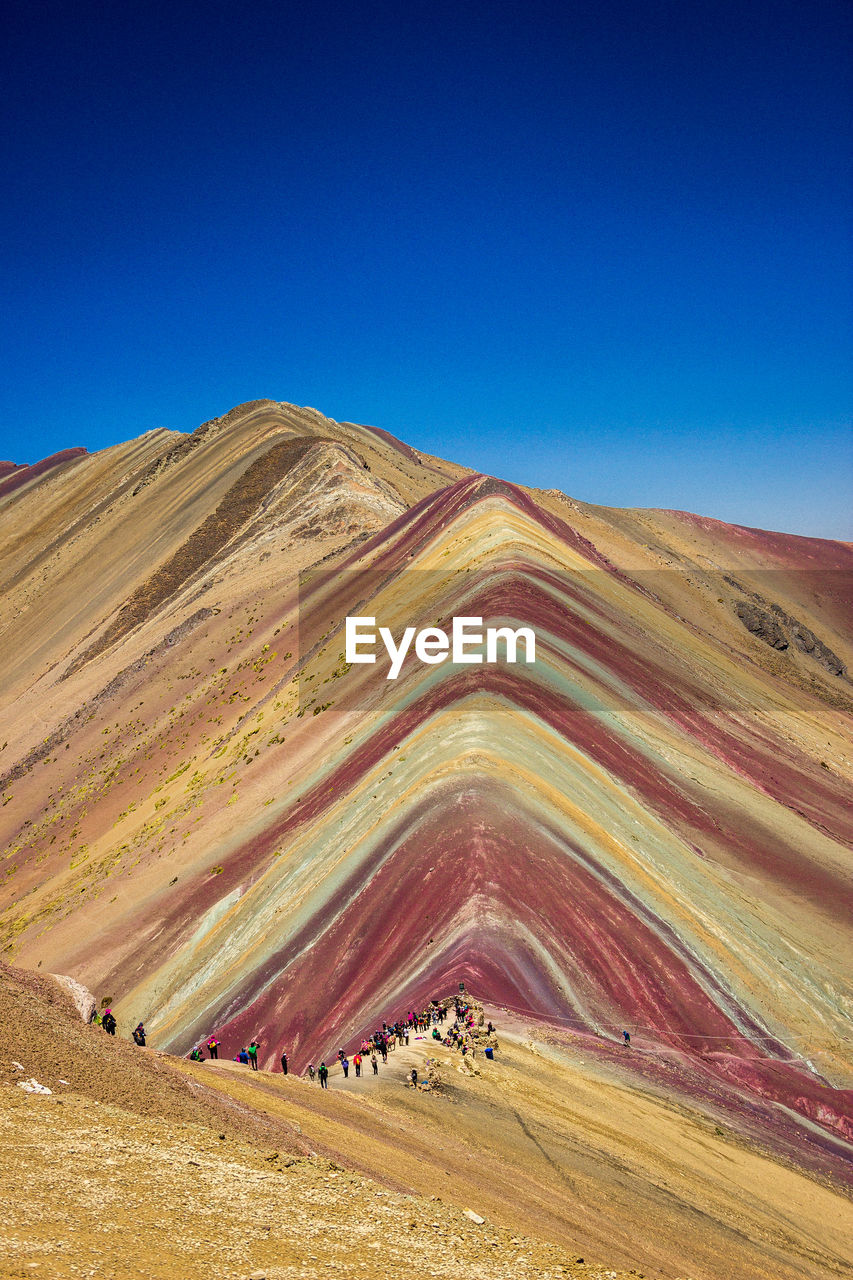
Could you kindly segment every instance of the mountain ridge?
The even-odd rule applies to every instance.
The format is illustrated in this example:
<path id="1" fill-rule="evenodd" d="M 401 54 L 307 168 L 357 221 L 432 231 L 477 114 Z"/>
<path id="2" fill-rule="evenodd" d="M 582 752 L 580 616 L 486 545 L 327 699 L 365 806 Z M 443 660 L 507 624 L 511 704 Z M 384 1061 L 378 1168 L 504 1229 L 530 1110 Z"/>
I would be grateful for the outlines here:
<path id="1" fill-rule="evenodd" d="M 619 1060 L 627 1079 L 640 1079 L 659 1056 L 676 1095 L 697 1104 L 720 1098 L 737 1126 L 757 1107 L 767 1145 L 834 1162 L 852 1135 L 849 948 L 851 716 L 850 544 L 732 526 L 688 513 L 593 507 L 551 490 L 533 490 L 424 455 L 389 434 L 281 402 L 251 401 L 181 437 L 160 431 L 46 468 L 0 498 L 0 635 L 9 656 L 0 679 L 0 938 L 7 960 L 71 974 L 114 1002 L 122 1024 L 143 1018 L 157 1047 L 181 1054 L 215 1030 L 228 1052 L 260 1034 L 266 1067 L 286 1043 L 296 1068 L 357 1040 L 384 1012 L 404 1010 L 462 981 L 492 1005 L 511 1008 L 590 1055 L 608 1054 L 627 1028 L 637 1051 Z M 354 610 L 382 617 L 395 632 L 461 615 L 538 628 L 535 666 L 422 666 L 408 658 L 397 681 L 344 660 L 343 616 Z"/>

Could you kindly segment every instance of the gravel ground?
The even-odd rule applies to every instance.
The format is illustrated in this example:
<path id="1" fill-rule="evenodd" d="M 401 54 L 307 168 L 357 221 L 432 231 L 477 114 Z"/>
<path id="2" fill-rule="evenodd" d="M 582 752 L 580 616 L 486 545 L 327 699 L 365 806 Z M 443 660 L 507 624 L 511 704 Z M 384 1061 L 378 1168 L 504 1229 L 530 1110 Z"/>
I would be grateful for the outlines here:
<path id="1" fill-rule="evenodd" d="M 489 1275 L 492 1280 L 581 1276 L 595 1280 L 627 1274 L 586 1265 L 560 1247 L 518 1236 L 487 1221 L 475 1223 L 461 1209 L 432 1198 L 395 1191 L 330 1159 L 317 1135 L 306 1141 L 298 1123 L 289 1123 L 266 1111 L 262 1094 L 254 1105 L 214 1089 L 168 1059 L 83 1024 L 68 995 L 49 977 L 0 966 L 0 1158 L 5 1175 L 0 1215 L 0 1277 L 98 1277 L 104 1280 L 168 1280 L 205 1274 L 228 1280 L 258 1272 L 270 1280 L 293 1280 L 329 1272 L 348 1277 L 459 1276 L 461 1272 Z M 28 1093 L 17 1086 L 32 1078 L 52 1092 Z"/>
<path id="2" fill-rule="evenodd" d="M 130 1109 L 139 1115 L 199 1123 L 275 1145 L 294 1154 L 305 1154 L 307 1150 L 295 1130 L 241 1105 L 224 1099 L 201 1082 L 189 1080 L 172 1066 L 173 1058 L 108 1035 L 98 1026 L 83 1024 L 68 994 L 48 975 L 37 974 L 0 963 L 0 1083 L 15 1084 L 20 1077 L 10 1063 L 17 1061 L 24 1066 L 28 1075 L 54 1090 L 71 1091 L 91 1099 Z"/>
<path id="3" fill-rule="evenodd" d="M 201 1126 L 146 1117 L 75 1095 L 27 1095 L 13 1086 L 0 1089 L 0 1153 L 7 1175 L 0 1220 L 0 1277 L 100 1277 L 104 1280 L 164 1280 L 208 1274 L 233 1280 L 260 1270 L 270 1280 L 293 1280 L 329 1272 L 352 1277 L 372 1277 L 488 1275 L 494 1280 L 580 1276 L 595 1280 L 626 1274 L 582 1264 L 557 1247 L 511 1235 L 486 1221 L 479 1225 L 448 1204 L 385 1190 L 372 1180 L 320 1158 L 299 1158 L 218 1135 Z"/>

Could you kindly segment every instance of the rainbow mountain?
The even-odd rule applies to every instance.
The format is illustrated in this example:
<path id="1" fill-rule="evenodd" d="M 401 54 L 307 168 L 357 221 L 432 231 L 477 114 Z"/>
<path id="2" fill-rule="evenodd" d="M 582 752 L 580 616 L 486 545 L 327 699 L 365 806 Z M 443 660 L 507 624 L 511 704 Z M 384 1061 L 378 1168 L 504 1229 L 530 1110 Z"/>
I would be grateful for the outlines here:
<path id="1" fill-rule="evenodd" d="M 725 1113 L 805 1164 L 849 1159 L 853 1138 L 851 1008 L 851 546 L 756 530 L 679 512 L 611 509 L 493 479 L 420 453 L 387 433 L 272 400 L 252 402 L 185 434 L 160 430 L 92 455 L 75 448 L 31 466 L 3 464 L 0 474 L 2 713 L 0 717 L 0 932 L 5 958 L 25 967 L 71 975 L 111 1002 L 125 1030 L 143 1018 L 155 1046 L 181 1055 L 214 1032 L 229 1056 L 255 1036 L 270 1069 L 285 1045 L 296 1069 L 355 1043 L 372 1028 L 464 983 L 479 999 L 625 1076 Z M 382 665 L 346 661 L 345 618 L 369 615 L 393 631 L 446 626 L 457 616 L 537 630 L 536 662 L 423 663 L 410 653 L 394 681 Z"/>

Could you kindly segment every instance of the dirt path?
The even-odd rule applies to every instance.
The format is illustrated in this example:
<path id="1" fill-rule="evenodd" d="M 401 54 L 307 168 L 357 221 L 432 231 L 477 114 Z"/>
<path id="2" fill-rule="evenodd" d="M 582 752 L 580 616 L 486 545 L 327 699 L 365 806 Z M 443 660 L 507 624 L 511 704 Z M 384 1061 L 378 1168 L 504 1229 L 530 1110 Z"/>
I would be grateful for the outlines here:
<path id="1" fill-rule="evenodd" d="M 619 1084 L 609 1064 L 588 1063 L 555 1047 L 531 1041 L 529 1028 L 516 1027 L 512 1035 L 499 1030 L 500 1047 L 493 1063 L 479 1059 L 480 1073 L 472 1078 L 459 1072 L 460 1054 L 441 1048 L 429 1055 L 426 1039 L 394 1052 L 380 1076 L 345 1080 L 335 1063 L 327 1091 L 304 1080 L 227 1065 L 216 1073 L 233 1084 L 233 1096 L 243 1102 L 262 1092 L 264 1109 L 293 1123 L 350 1167 L 371 1172 L 392 1190 L 416 1192 L 462 1208 L 469 1206 L 515 1233 L 556 1241 L 588 1258 L 609 1258 L 611 1267 L 668 1278 L 688 1276 L 693 1280 L 820 1280 L 853 1275 L 853 1209 L 844 1194 L 782 1163 L 700 1113 L 656 1092 Z M 445 1083 L 438 1095 L 412 1090 L 404 1081 L 413 1064 L 421 1071 L 428 1055 L 439 1059 Z"/>
<path id="2" fill-rule="evenodd" d="M 417 1274 L 436 1276 L 487 1275 L 494 1280 L 610 1279 L 631 1274 L 678 1280 L 819 1280 L 853 1276 L 853 1208 L 837 1187 L 786 1164 L 675 1098 L 618 1081 L 612 1069 L 557 1047 L 500 1031 L 498 1057 L 472 1078 L 457 1070 L 460 1057 L 424 1038 L 391 1053 L 379 1076 L 345 1080 L 335 1065 L 328 1091 L 297 1077 L 252 1070 L 230 1061 L 194 1063 L 143 1050 L 81 1023 L 71 1003 L 47 978 L 0 969 L 0 1155 L 6 1173 L 0 1207 L 0 1278 L 167 1280 L 196 1274 L 201 1260 L 221 1280 L 261 1271 L 270 1280 L 312 1280 L 325 1272 L 382 1280 Z M 423 1071 L 427 1055 L 442 1059 L 442 1090 L 426 1093 L 405 1086 L 412 1065 Z M 53 1092 L 29 1095 L 17 1087 L 26 1077 L 35 1077 Z"/>

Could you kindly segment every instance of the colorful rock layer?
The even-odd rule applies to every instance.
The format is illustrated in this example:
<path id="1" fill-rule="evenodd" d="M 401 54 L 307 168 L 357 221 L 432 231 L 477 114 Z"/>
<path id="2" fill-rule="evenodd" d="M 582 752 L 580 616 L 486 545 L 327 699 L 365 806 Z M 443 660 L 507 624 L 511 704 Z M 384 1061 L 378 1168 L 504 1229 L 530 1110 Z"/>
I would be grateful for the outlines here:
<path id="1" fill-rule="evenodd" d="M 463 472 L 372 430 L 259 401 L 182 438 L 162 432 L 92 456 L 0 500 L 9 664 L 0 760 L 6 871 L 2 924 L 9 956 L 73 975 L 112 1000 L 128 1027 L 143 1017 L 155 1044 L 183 1053 L 214 1031 L 228 1056 L 256 1037 L 269 1067 L 285 1046 L 296 1069 L 352 1044 L 373 1027 L 463 983 L 484 1000 L 548 1025 L 587 1053 L 620 1053 L 619 1069 L 643 1074 L 786 1131 L 799 1116 L 802 1142 L 841 1152 L 853 1137 L 850 1012 L 851 818 L 850 546 L 727 526 L 679 513 L 607 511 Z M 344 618 L 364 614 L 391 628 L 445 626 L 458 615 L 537 631 L 536 664 L 424 664 L 410 654 L 396 681 L 382 667 L 345 662 Z"/>

